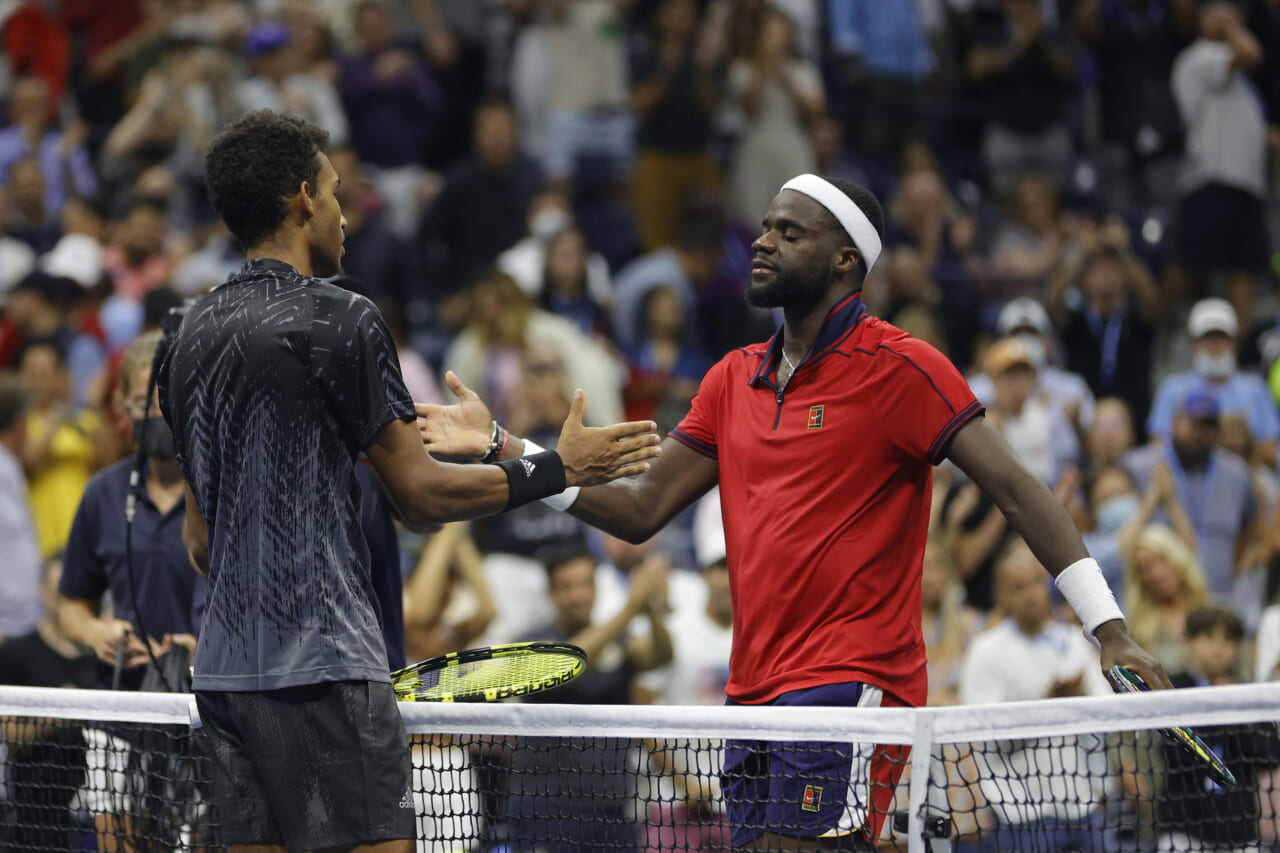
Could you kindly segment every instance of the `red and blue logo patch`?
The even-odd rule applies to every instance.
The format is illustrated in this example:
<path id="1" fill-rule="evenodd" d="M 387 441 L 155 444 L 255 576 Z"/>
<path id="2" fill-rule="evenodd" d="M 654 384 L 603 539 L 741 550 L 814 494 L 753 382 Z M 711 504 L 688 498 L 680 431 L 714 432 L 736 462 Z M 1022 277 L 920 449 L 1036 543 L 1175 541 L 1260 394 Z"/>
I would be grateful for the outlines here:
<path id="1" fill-rule="evenodd" d="M 807 426 L 809 430 L 817 430 L 822 428 L 824 424 L 824 405 L 816 405 L 810 407 L 808 422 Z"/>
<path id="2" fill-rule="evenodd" d="M 805 785 L 801 807 L 802 811 L 818 813 L 820 809 L 822 796 L 822 787 L 811 785 Z"/>

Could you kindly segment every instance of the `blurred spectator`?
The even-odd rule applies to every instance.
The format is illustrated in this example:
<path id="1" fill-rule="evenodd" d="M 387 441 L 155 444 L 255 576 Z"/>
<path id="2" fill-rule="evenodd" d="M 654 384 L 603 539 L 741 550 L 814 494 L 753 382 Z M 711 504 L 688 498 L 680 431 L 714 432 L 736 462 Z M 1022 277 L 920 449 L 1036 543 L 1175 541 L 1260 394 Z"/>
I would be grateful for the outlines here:
<path id="1" fill-rule="evenodd" d="M 26 414 L 30 401 L 29 393 L 17 375 L 0 371 L 0 540 L 6 543 L 6 557 L 0 580 L 0 639 L 20 637 L 34 631 L 43 611 L 40 590 L 42 564 L 32 517 L 28 504 L 26 482 L 21 461 L 26 437 Z"/>
<path id="2" fill-rule="evenodd" d="M 1174 421 L 1171 439 L 1130 453 L 1125 463 L 1145 485 L 1155 466 L 1163 462 L 1171 472 L 1179 502 L 1185 508 L 1196 533 L 1195 546 L 1212 592 L 1225 600 L 1235 600 L 1235 589 L 1252 580 L 1248 575 L 1262 516 L 1247 464 L 1237 456 L 1217 446 L 1220 412 L 1216 399 L 1202 391 L 1194 391 L 1185 398 Z"/>
<path id="3" fill-rule="evenodd" d="M 86 653 L 62 631 L 58 618 L 58 598 L 57 589 L 62 573 L 62 558 L 56 557 L 44 563 L 38 575 L 38 599 L 41 614 L 35 626 L 26 632 L 5 633 L 0 638 L 0 685 L 93 688 L 95 683 L 92 655 Z M 0 452 L 3 452 L 3 438 L 0 436 Z M 34 539 L 31 555 L 35 558 Z"/>
<path id="4" fill-rule="evenodd" d="M 926 544 L 923 561 L 921 586 L 922 594 L 922 631 L 926 644 L 929 675 L 929 695 L 927 704 L 933 706 L 959 704 L 960 669 L 963 656 L 981 626 L 980 613 L 963 601 L 963 589 L 957 581 L 944 544 L 940 538 L 930 537 Z"/>
<path id="5" fill-rule="evenodd" d="M 14 81 L 9 93 L 8 115 L 11 124 L 0 132 L 0 183 L 8 182 L 11 168 L 22 159 L 33 158 L 39 165 L 44 185 L 44 207 L 50 216 L 58 216 L 66 199 L 73 194 L 89 196 L 97 191 L 97 180 L 84 145 L 86 128 L 79 124 L 65 132 L 50 123 L 54 116 L 47 82 L 40 77 L 28 76 Z"/>
<path id="6" fill-rule="evenodd" d="M 407 246 L 387 226 L 381 201 L 363 174 L 356 150 L 349 147 L 337 147 L 329 150 L 328 156 L 340 180 L 337 196 L 346 220 L 342 266 L 345 274 L 360 281 L 367 295 L 380 305 L 391 301 L 399 311 L 407 311 L 416 282 Z"/>
<path id="7" fill-rule="evenodd" d="M 1002 432 L 1027 466 L 1051 486 L 1068 466 L 1078 465 L 1080 461 L 1079 441 L 1070 423 L 1065 416 L 1034 395 L 1038 374 L 1037 368 L 1029 347 L 1018 337 L 1001 340 L 991 345 L 984 357 L 985 372 L 990 377 L 993 391 L 987 416 Z"/>
<path id="8" fill-rule="evenodd" d="M 1092 49 L 1097 61 L 1100 130 L 1103 141 L 1097 156 L 1100 167 L 1099 190 L 1111 209 L 1145 209 L 1155 205 L 1168 208 L 1173 200 L 1173 171 L 1179 167 L 1184 130 L 1169 80 L 1175 57 L 1196 32 L 1197 0 L 1083 0 L 1074 7 L 1075 32 L 1084 44 Z"/>
<path id="9" fill-rule="evenodd" d="M 71 309 L 78 295 L 76 286 L 68 279 L 53 276 L 38 271 L 29 275 L 14 286 L 5 305 L 5 325 L 0 331 L 0 367 L 17 367 L 22 348 L 25 343 L 38 340 L 53 341 L 64 351 L 70 347 L 74 334 L 68 322 Z"/>
<path id="10" fill-rule="evenodd" d="M 1275 465 L 1280 434 L 1280 414 L 1265 382 L 1258 376 L 1238 370 L 1236 355 L 1239 327 L 1236 314 L 1229 303 L 1220 299 L 1204 299 L 1193 307 L 1188 320 L 1188 327 L 1194 357 L 1193 370 L 1168 376 L 1158 387 L 1147 424 L 1151 437 L 1168 438 L 1177 407 L 1193 392 L 1211 397 L 1221 412 L 1244 415 L 1262 458 L 1269 464 Z"/>
<path id="11" fill-rule="evenodd" d="M 241 269 L 245 261 L 243 249 L 238 245 L 225 225 L 220 220 L 210 226 L 204 240 L 177 265 L 171 277 L 173 288 L 185 297 L 199 296 L 225 281 Z M 350 211 L 344 208 L 344 214 L 350 223 Z"/>
<path id="12" fill-rule="evenodd" d="M 27 438 L 23 460 L 29 481 L 29 499 L 38 534 L 42 558 L 47 559 L 64 550 L 78 503 L 91 476 L 106 459 L 110 444 L 105 435 L 107 428 L 93 411 L 70 411 L 70 377 L 65 365 L 63 351 L 56 343 L 34 339 L 25 345 L 18 363 L 21 378 L 31 396 L 32 406 L 27 418 Z"/>
<path id="13" fill-rule="evenodd" d="M 46 206 L 44 178 L 38 161 L 32 157 L 15 162 L 9 170 L 7 199 L 9 206 L 6 222 L 8 234 L 27 244 L 37 254 L 42 254 L 52 249 L 61 235 L 59 220 Z"/>
<path id="14" fill-rule="evenodd" d="M 844 131 L 839 121 L 829 113 L 812 117 L 808 124 L 809 142 L 814 162 L 813 172 L 827 178 L 843 178 L 870 188 L 877 184 L 883 184 L 884 180 L 880 171 L 856 163 L 853 153 L 845 145 Z"/>
<path id="15" fill-rule="evenodd" d="M 679 294 L 687 318 L 698 318 L 698 291 L 709 287 L 715 279 L 723 253 L 723 233 L 718 223 L 702 219 L 688 222 L 681 230 L 678 242 L 638 258 L 619 272 L 615 280 L 615 296 L 612 313 L 612 329 L 615 341 L 625 351 L 637 345 L 644 321 L 642 307 L 649 292 L 657 286 L 669 286 Z M 686 325 L 686 334 L 695 335 L 700 331 L 700 323 Z"/>
<path id="16" fill-rule="evenodd" d="M 1280 480 L 1275 469 L 1260 458 L 1246 419 L 1240 414 L 1225 414 L 1220 419 L 1218 444 L 1223 449 L 1243 459 L 1249 467 L 1254 487 L 1258 494 L 1262 511 L 1267 514 L 1276 506 L 1276 500 L 1280 493 Z"/>
<path id="17" fill-rule="evenodd" d="M 147 394 L 153 356 L 161 335 L 154 331 L 133 342 L 122 361 L 117 403 L 130 419 L 136 442 L 146 421 L 145 445 L 141 448 L 146 460 L 133 523 L 132 566 L 125 540 L 128 530 L 124 511 L 135 459 L 132 455 L 96 473 L 84 491 L 67 544 L 63 574 L 59 584 L 59 622 L 68 636 L 96 654 L 98 687 L 107 688 L 119 683 L 130 689 L 138 689 L 149 658 L 144 642 L 152 642 L 156 656 L 177 645 L 193 656 L 196 642 L 193 618 L 197 587 L 204 582 L 191 568 L 182 536 L 185 485 L 176 457 L 172 435 L 160 412 L 154 393 L 149 405 Z M 110 592 L 111 609 L 103 609 L 103 596 Z M 143 638 L 137 627 L 140 619 L 148 634 Z"/>
<path id="18" fill-rule="evenodd" d="M 513 434 L 525 436 L 542 446 L 554 447 L 570 406 L 572 393 L 561 356 L 555 348 L 544 343 L 528 345 L 520 364 L 522 378 L 515 391 L 506 424 Z M 516 555 L 532 558 L 549 550 L 568 546 L 585 547 L 585 525 L 570 514 L 558 512 L 538 501 L 511 511 L 473 522 L 474 535 L 484 552 Z M 522 608 L 519 596 L 545 597 L 545 573 L 537 566 L 535 580 L 502 579 L 520 572 L 516 566 L 499 567 L 496 563 L 488 568 L 495 589 L 503 601 L 502 616 L 510 615 L 505 611 Z"/>
<path id="19" fill-rule="evenodd" d="M 1252 322 L 1255 282 L 1268 268 L 1269 256 L 1264 203 L 1266 196 L 1266 128 L 1263 105 L 1248 75 L 1260 69 L 1264 57 L 1259 43 L 1245 27 L 1239 6 L 1217 0 L 1205 3 L 1200 12 L 1199 38 L 1178 56 L 1173 69 L 1172 88 L 1187 131 L 1187 168 L 1180 186 L 1183 195 L 1179 225 L 1180 263 L 1195 275 L 1226 274 L 1229 297 L 1245 328 Z"/>
<path id="20" fill-rule="evenodd" d="M 1048 313 L 1040 302 L 1029 297 L 1020 297 L 1009 302 L 1001 310 L 996 322 L 996 333 L 1001 337 L 1013 336 L 1022 342 L 1037 372 L 1034 395 L 1066 420 L 1080 436 L 1086 435 L 1093 418 L 1095 405 L 1093 395 L 1081 376 L 1068 370 L 1064 370 L 1053 364 L 1057 344 Z M 994 391 L 989 375 L 983 374 L 970 380 L 970 386 L 979 400 L 987 402 L 993 399 Z"/>
<path id="21" fill-rule="evenodd" d="M 355 52 L 338 57 L 338 86 L 352 131 L 351 142 L 361 160 L 373 167 L 372 183 L 390 207 L 389 226 L 398 234 L 407 238 L 412 232 L 418 204 L 417 193 L 425 171 L 421 165 L 444 103 L 440 87 L 417 45 L 397 45 L 387 8 L 377 0 L 365 0 L 354 5 Z"/>
<path id="22" fill-rule="evenodd" d="M 697 37 L 698 12 L 694 0 L 662 0 L 655 15 L 653 34 L 648 44 L 632 60 L 630 70 L 631 107 L 638 121 L 636 136 L 637 150 L 632 178 L 633 205 L 643 247 L 650 252 L 673 243 L 683 231 L 680 214 L 687 198 L 696 191 L 714 189 L 720 181 L 719 169 L 707 151 L 711 133 L 711 119 L 721 98 L 722 74 L 712 42 Z"/>
<path id="23" fill-rule="evenodd" d="M 1136 443 L 1133 420 L 1128 406 L 1121 398 L 1107 397 L 1097 401 L 1093 420 L 1085 439 L 1088 472 L 1096 473 L 1121 463 L 1123 456 L 1134 448 Z"/>
<path id="24" fill-rule="evenodd" d="M 525 213 L 542 180 L 537 165 L 520 151 L 514 115 L 508 105 L 492 101 L 477 110 L 474 120 L 474 155 L 462 160 L 449 173 L 443 187 L 419 223 L 417 242 L 429 275 L 430 292 L 436 296 L 457 292 L 524 235 Z"/>
<path id="25" fill-rule="evenodd" d="M 1188 613 L 1210 601 L 1210 593 L 1204 573 L 1191 547 L 1167 525 L 1150 523 L 1139 532 L 1127 560 L 1124 597 L 1130 629 L 1136 641 L 1167 665 L 1170 672 L 1182 671 L 1190 664 L 1184 636 Z"/>
<path id="26" fill-rule="evenodd" d="M 591 253 L 583 234 L 574 226 L 561 231 L 546 243 L 544 255 L 544 270 L 538 291 L 538 302 L 543 308 L 572 322 L 581 333 L 603 340 L 609 339 L 609 319 L 606 307 L 613 293 L 606 266 L 598 255 Z"/>
<path id="27" fill-rule="evenodd" d="M 249 63 L 251 75 L 237 84 L 236 99 L 242 112 L 266 109 L 291 114 L 311 122 L 327 132 L 331 146 L 340 147 L 346 144 L 349 137 L 348 121 L 337 92 L 331 82 L 298 70 L 298 60 L 289 29 L 279 21 L 263 21 L 252 28 L 244 40 L 243 51 Z"/>
<path id="28" fill-rule="evenodd" d="M 1110 694 L 1095 652 L 1076 626 L 1055 619 L 1044 571 L 1026 546 L 1020 542 L 1009 548 L 999 561 L 996 578 L 996 594 L 1004 620 L 976 636 L 967 651 L 960 675 L 960 696 L 965 705 Z M 1038 839 L 1046 839 L 1053 849 L 1106 850 L 1098 808 L 1110 783 L 1105 740 L 1096 734 L 1077 737 L 1022 741 L 1003 749 L 975 751 L 980 788 L 997 819 L 994 849 L 1015 850 L 1034 849 Z M 1059 769 L 1065 760 L 1088 771 L 1064 774 Z"/>
<path id="29" fill-rule="evenodd" d="M 67 31 L 41 3 L 34 0 L 11 0 L 0 12 L 0 47 L 3 51 L 9 71 L 16 75 L 33 75 L 41 79 L 48 91 L 48 119 L 58 111 L 68 80 L 70 46 Z"/>
<path id="30" fill-rule="evenodd" d="M 603 849 L 636 850 L 640 831 L 631 813 L 633 774 L 626 772 L 627 744 L 586 749 L 576 738 L 548 740 L 520 737 L 511 753 L 509 816 L 512 842 L 519 847 L 545 846 L 554 840 L 557 850 L 574 853 Z M 520 640 L 570 642 L 587 651 L 589 666 L 582 676 L 552 692 L 527 697 L 525 701 L 576 704 L 628 704 L 635 675 L 664 665 L 672 660 L 672 641 L 659 612 L 660 602 L 665 599 L 666 575 L 656 564 L 634 575 L 626 605 L 604 622 L 593 622 L 596 562 L 588 551 L 554 554 L 547 559 L 548 590 L 555 609 L 554 621 L 528 633 Z M 648 635 L 627 637 L 624 632 L 636 614 L 645 614 L 650 628 Z"/>
<path id="31" fill-rule="evenodd" d="M 826 17 L 832 53 L 842 63 L 849 133 L 860 153 L 883 162 L 890 162 L 907 141 L 919 133 L 919 109 L 925 83 L 937 66 L 923 26 L 920 3 L 880 3 L 873 0 L 830 0 L 826 6 Z"/>
<path id="32" fill-rule="evenodd" d="M 8 233 L 9 209 L 8 194 L 0 186 L 0 304 L 2 304 L 9 290 L 34 270 L 37 256 L 33 248 L 25 241 Z M 0 340 L 4 332 L 0 329 Z"/>
<path id="33" fill-rule="evenodd" d="M 1057 262 L 1067 245 L 1062 220 L 1063 216 L 1057 191 L 1043 174 L 1028 173 L 1018 177 L 1009 194 L 1009 214 L 996 227 L 990 250 L 991 273 L 998 285 L 1010 294 L 1037 294 L 1049 271 Z"/>
<path id="34" fill-rule="evenodd" d="M 483 559 L 462 522 L 447 525 L 427 541 L 416 566 L 405 584 L 404 593 L 405 606 L 404 617 L 406 651 L 409 659 L 416 661 L 472 647 L 496 617 L 497 609 L 482 570 Z"/>
<path id="35" fill-rule="evenodd" d="M 132 203 L 117 226 L 111 242 L 103 252 L 103 266 L 111 274 L 116 295 L 138 302 L 150 291 L 168 284 L 173 268 L 173 260 L 168 253 L 166 244 L 168 232 L 163 209 L 150 199 L 140 199 Z"/>
<path id="36" fill-rule="evenodd" d="M 538 344 L 549 346 L 559 353 L 571 387 L 584 389 L 589 401 L 585 418 L 590 425 L 613 424 L 623 419 L 619 384 L 620 368 L 610 353 L 580 332 L 567 320 L 535 307 L 509 276 L 493 273 L 480 278 L 470 289 L 471 310 L 466 328 L 455 337 L 446 354 L 444 364 L 484 398 L 500 420 L 504 421 L 521 378 L 520 362 L 527 347 Z"/>
<path id="37" fill-rule="evenodd" d="M 1099 230 L 1096 247 L 1086 247 L 1055 269 L 1046 292 L 1046 301 L 1060 331 L 1067 368 L 1082 376 L 1096 396 L 1114 396 L 1124 400 L 1137 423 L 1145 426 L 1149 408 L 1156 325 L 1162 313 L 1158 289 L 1146 266 L 1129 249 L 1127 229 L 1117 221 L 1109 222 Z"/>
<path id="38" fill-rule="evenodd" d="M 891 247 L 908 245 L 916 249 L 941 291 L 939 313 L 946 331 L 950 354 L 954 362 L 963 368 L 973 362 L 975 341 L 981 330 L 980 312 L 982 299 L 976 287 L 974 274 L 980 265 L 975 244 L 977 229 L 975 221 L 961 210 L 949 193 L 936 167 L 914 168 L 905 174 L 887 209 L 885 245 Z"/>
<path id="39" fill-rule="evenodd" d="M 635 124 L 628 99 L 625 33 L 621 18 L 627 4 L 612 0 L 539 0 L 540 20 L 518 35 L 513 62 L 511 87 L 524 139 L 539 156 L 547 179 L 563 185 L 575 174 L 580 157 L 598 158 L 611 176 L 623 183 L 630 174 Z"/>
<path id="40" fill-rule="evenodd" d="M 678 590 L 672 589 L 673 611 L 668 621 L 675 656 L 671 663 L 638 678 L 640 701 L 668 705 L 723 705 L 732 641 L 732 601 L 718 489 L 711 490 L 697 505 L 694 524 L 697 561 L 705 588 L 705 606 L 681 605 Z M 723 750 L 718 742 L 700 739 L 691 750 L 683 742 L 648 743 L 650 768 L 662 775 L 647 796 L 647 850 L 714 851 L 732 846 L 727 821 L 720 795 L 719 772 L 723 765 Z"/>
<path id="41" fill-rule="evenodd" d="M 547 188 L 535 194 L 529 203 L 526 221 L 526 235 L 497 258 L 497 267 L 512 277 L 530 297 L 546 299 L 548 291 L 545 280 L 547 269 L 547 248 L 552 239 L 568 229 L 576 229 L 573 210 L 569 198 L 559 190 Z M 589 251 L 586 260 L 586 288 L 592 300 L 603 307 L 612 303 L 612 287 L 608 262 L 597 252 Z"/>
<path id="42" fill-rule="evenodd" d="M 982 148 L 989 179 L 998 193 L 1011 190 L 1017 177 L 1030 170 L 1043 174 L 1053 186 L 1064 187 L 1072 149 L 1066 119 L 1065 99 L 1074 79 L 1074 60 L 1064 37 L 1046 20 L 1039 0 L 1002 0 L 1003 14 L 980 20 L 972 47 L 964 58 L 965 74 L 986 107 L 987 120 Z"/>
<path id="43" fill-rule="evenodd" d="M 1017 540 L 1017 535 L 1009 526 L 1003 514 L 972 481 L 956 477 L 942 501 L 941 510 L 941 524 L 949 560 L 964 589 L 964 602 L 980 611 L 990 611 L 994 605 L 994 577 L 996 560 L 1010 543 Z"/>
<path id="44" fill-rule="evenodd" d="M 687 343 L 690 338 L 686 331 L 689 321 L 677 292 L 671 287 L 659 285 L 648 292 L 642 306 L 643 331 L 637 344 L 628 354 L 630 372 L 623 392 L 626 420 L 654 419 L 664 399 L 692 400 L 704 373 L 713 363 L 704 351 Z"/>
<path id="45" fill-rule="evenodd" d="M 754 225 L 784 183 L 797 174 L 816 171 L 816 163 L 807 135 L 807 123 L 824 112 L 825 100 L 821 78 L 815 65 L 798 55 L 790 20 L 779 10 L 766 9 L 749 56 L 733 61 L 728 70 L 727 95 L 744 114 L 745 122 L 737 144 L 729 186 L 729 212 L 735 220 Z"/>
<path id="46" fill-rule="evenodd" d="M 1269 844 L 1277 840 L 1277 815 L 1274 805 L 1280 760 L 1280 737 L 1273 722 L 1254 725 L 1197 727 L 1197 734 L 1216 752 L 1239 783 L 1228 790 L 1207 781 L 1201 764 L 1177 745 L 1161 743 L 1166 772 L 1157 810 L 1158 845 L 1160 850 L 1226 849 L 1260 849 L 1259 842 Z M 1228 608 L 1209 604 L 1193 611 L 1186 618 L 1186 640 L 1190 653 L 1189 666 L 1183 671 L 1170 670 L 1170 679 L 1175 688 L 1237 683 L 1236 668 L 1244 639 L 1241 619 Z"/>
<path id="47" fill-rule="evenodd" d="M 1088 506 L 1093 523 L 1091 528 L 1082 531 L 1082 537 L 1089 552 L 1098 562 L 1111 589 L 1122 603 L 1125 544 L 1146 520 L 1138 518 L 1143 508 L 1135 480 L 1124 468 L 1116 466 L 1100 470 L 1088 486 Z"/>

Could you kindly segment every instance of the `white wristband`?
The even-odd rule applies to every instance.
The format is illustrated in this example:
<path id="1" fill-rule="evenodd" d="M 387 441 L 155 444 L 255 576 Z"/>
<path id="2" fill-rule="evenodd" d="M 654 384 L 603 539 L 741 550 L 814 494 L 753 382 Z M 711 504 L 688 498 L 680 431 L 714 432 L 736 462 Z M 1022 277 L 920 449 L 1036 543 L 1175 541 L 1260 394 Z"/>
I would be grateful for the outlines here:
<path id="1" fill-rule="evenodd" d="M 1084 558 L 1063 569 L 1056 577 L 1055 583 L 1059 591 L 1079 617 L 1083 625 L 1086 638 L 1100 651 L 1100 644 L 1094 633 L 1100 625 L 1111 620 L 1124 618 L 1112 592 L 1107 583 L 1097 562 L 1092 558 Z"/>
<path id="2" fill-rule="evenodd" d="M 580 487 L 572 485 L 559 494 L 540 499 L 542 503 L 559 512 L 566 512 L 574 503 L 579 495 Z M 529 439 L 524 439 L 524 451 L 521 456 L 530 456 L 545 450 Z"/>

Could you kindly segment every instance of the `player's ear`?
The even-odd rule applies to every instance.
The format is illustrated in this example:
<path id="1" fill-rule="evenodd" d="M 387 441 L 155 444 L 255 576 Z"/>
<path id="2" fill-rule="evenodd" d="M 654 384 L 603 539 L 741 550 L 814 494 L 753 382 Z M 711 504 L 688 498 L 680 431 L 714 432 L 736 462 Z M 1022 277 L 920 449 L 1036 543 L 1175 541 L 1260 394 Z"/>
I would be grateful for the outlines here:
<path id="1" fill-rule="evenodd" d="M 834 267 L 835 272 L 842 275 L 853 272 L 857 267 L 862 258 L 861 252 L 856 247 L 850 246 L 843 246 L 837 252 Z"/>
<path id="2" fill-rule="evenodd" d="M 304 221 L 313 217 L 315 212 L 315 201 L 314 196 L 315 188 L 310 181 L 302 181 L 297 193 L 291 201 Z"/>

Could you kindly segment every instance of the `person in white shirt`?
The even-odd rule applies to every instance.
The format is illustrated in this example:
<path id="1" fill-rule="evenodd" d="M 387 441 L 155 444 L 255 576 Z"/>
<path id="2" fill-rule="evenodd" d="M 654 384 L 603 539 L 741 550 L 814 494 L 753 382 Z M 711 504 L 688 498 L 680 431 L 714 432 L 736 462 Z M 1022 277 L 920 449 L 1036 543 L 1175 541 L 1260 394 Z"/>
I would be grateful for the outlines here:
<path id="1" fill-rule="evenodd" d="M 967 705 L 1110 693 L 1099 666 L 1097 655 L 1078 627 L 1055 619 L 1043 569 L 1025 545 L 1018 541 L 1003 554 L 996 567 L 996 601 L 1007 618 L 975 637 L 962 666 L 960 685 L 961 701 Z M 978 769 L 978 786 L 996 820 L 995 835 L 999 850 L 1040 849 L 1045 838 L 1053 840 L 1047 849 L 1108 850 L 1097 807 L 1112 786 L 1104 738 L 1086 734 L 1076 739 L 1004 740 L 975 746 L 973 756 Z"/>
<path id="2" fill-rule="evenodd" d="M 1010 337 L 996 342 L 989 347 L 984 358 L 984 366 L 993 386 L 993 393 L 988 406 L 987 418 L 997 426 L 1025 463 L 1048 484 L 1053 485 L 1068 466 L 1078 465 L 1080 458 L 1080 443 L 1066 416 L 1035 394 L 1038 372 L 1034 357 L 1026 343 L 1020 338 Z"/>

